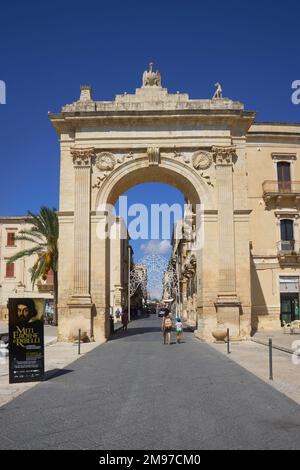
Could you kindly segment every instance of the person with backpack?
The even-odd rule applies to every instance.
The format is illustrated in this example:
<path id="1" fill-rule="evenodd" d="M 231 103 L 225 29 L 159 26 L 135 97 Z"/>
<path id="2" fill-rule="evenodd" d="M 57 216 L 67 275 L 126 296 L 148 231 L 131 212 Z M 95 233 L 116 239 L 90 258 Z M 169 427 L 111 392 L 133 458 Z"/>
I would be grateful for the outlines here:
<path id="1" fill-rule="evenodd" d="M 181 343 L 180 342 L 182 338 L 183 329 L 183 325 L 180 317 L 177 317 L 176 320 L 175 329 L 176 327 L 176 335 L 177 343 Z"/>
<path id="2" fill-rule="evenodd" d="M 170 345 L 171 343 L 171 338 L 172 324 L 172 320 L 170 316 L 170 313 L 168 309 L 166 309 L 162 322 L 162 327 L 164 343 Z"/>

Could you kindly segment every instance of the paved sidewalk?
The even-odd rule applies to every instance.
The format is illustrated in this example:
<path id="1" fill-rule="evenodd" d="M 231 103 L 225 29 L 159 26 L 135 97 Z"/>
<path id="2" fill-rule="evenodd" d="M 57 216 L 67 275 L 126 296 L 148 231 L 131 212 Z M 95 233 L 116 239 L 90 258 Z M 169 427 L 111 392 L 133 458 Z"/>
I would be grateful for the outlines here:
<path id="1" fill-rule="evenodd" d="M 217 351 L 223 354 L 229 360 L 238 364 L 271 386 L 296 402 L 300 405 L 300 365 L 293 364 L 291 354 L 273 348 L 273 381 L 269 381 L 269 352 L 265 345 L 259 344 L 252 341 L 243 341 L 241 342 L 231 342 L 230 347 L 231 354 L 227 355 L 227 344 L 217 343 L 212 343 L 212 347 Z"/>
<path id="2" fill-rule="evenodd" d="M 268 344 L 269 338 L 272 338 L 273 347 L 275 348 L 292 354 L 294 352 L 293 345 L 294 341 L 300 341 L 300 333 L 288 334 L 290 333 L 284 333 L 283 327 L 281 330 L 263 330 L 259 331 L 252 337 L 252 341 L 267 346 Z"/>
<path id="3" fill-rule="evenodd" d="M 81 356 L 78 355 L 78 345 L 71 343 L 57 343 L 55 337 L 55 344 L 48 345 L 45 349 L 45 369 L 46 373 L 45 376 L 47 381 L 51 378 L 68 372 L 64 368 L 68 366 L 73 362 L 101 344 L 96 342 L 90 343 L 85 343 L 81 344 Z M 9 384 L 8 357 L 5 365 L 0 363 L 0 407 L 7 403 L 26 391 L 37 385 L 38 382 L 15 384 Z"/>

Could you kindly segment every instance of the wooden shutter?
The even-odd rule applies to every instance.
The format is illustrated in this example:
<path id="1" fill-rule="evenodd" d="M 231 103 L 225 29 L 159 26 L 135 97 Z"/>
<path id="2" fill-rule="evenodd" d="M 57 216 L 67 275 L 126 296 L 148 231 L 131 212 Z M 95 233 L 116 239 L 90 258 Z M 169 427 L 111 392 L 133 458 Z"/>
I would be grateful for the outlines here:
<path id="1" fill-rule="evenodd" d="M 7 278 L 11 278 L 14 277 L 14 267 L 15 267 L 14 263 L 7 263 L 6 266 L 6 276 Z"/>
<path id="2" fill-rule="evenodd" d="M 13 232 L 8 232 L 7 235 L 7 246 L 15 246 L 15 233 Z"/>

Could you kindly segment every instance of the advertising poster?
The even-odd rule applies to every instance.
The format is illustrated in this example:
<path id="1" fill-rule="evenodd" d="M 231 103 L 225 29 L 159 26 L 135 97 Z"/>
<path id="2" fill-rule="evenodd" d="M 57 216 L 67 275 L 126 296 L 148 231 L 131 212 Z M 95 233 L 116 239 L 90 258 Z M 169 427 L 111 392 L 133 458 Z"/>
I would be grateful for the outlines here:
<path id="1" fill-rule="evenodd" d="M 14 383 L 40 381 L 44 379 L 44 324 L 43 317 L 44 307 L 42 299 L 20 298 L 10 298 L 8 303 L 9 311 L 9 383 Z"/>

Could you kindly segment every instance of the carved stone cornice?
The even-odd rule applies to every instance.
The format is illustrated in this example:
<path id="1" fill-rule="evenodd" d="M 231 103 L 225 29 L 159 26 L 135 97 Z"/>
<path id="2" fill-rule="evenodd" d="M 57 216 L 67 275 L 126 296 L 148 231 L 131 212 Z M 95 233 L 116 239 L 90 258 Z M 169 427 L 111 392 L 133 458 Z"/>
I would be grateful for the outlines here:
<path id="1" fill-rule="evenodd" d="M 75 167 L 87 167 L 85 168 L 91 167 L 92 161 L 94 157 L 95 153 L 95 149 L 92 147 L 88 148 L 71 148 L 71 154 L 73 161 L 74 168 Z"/>
<path id="2" fill-rule="evenodd" d="M 236 154 L 236 150 L 235 146 L 229 146 L 225 147 L 221 146 L 214 146 L 213 145 L 212 150 L 216 165 L 233 165 L 233 159 Z"/>

